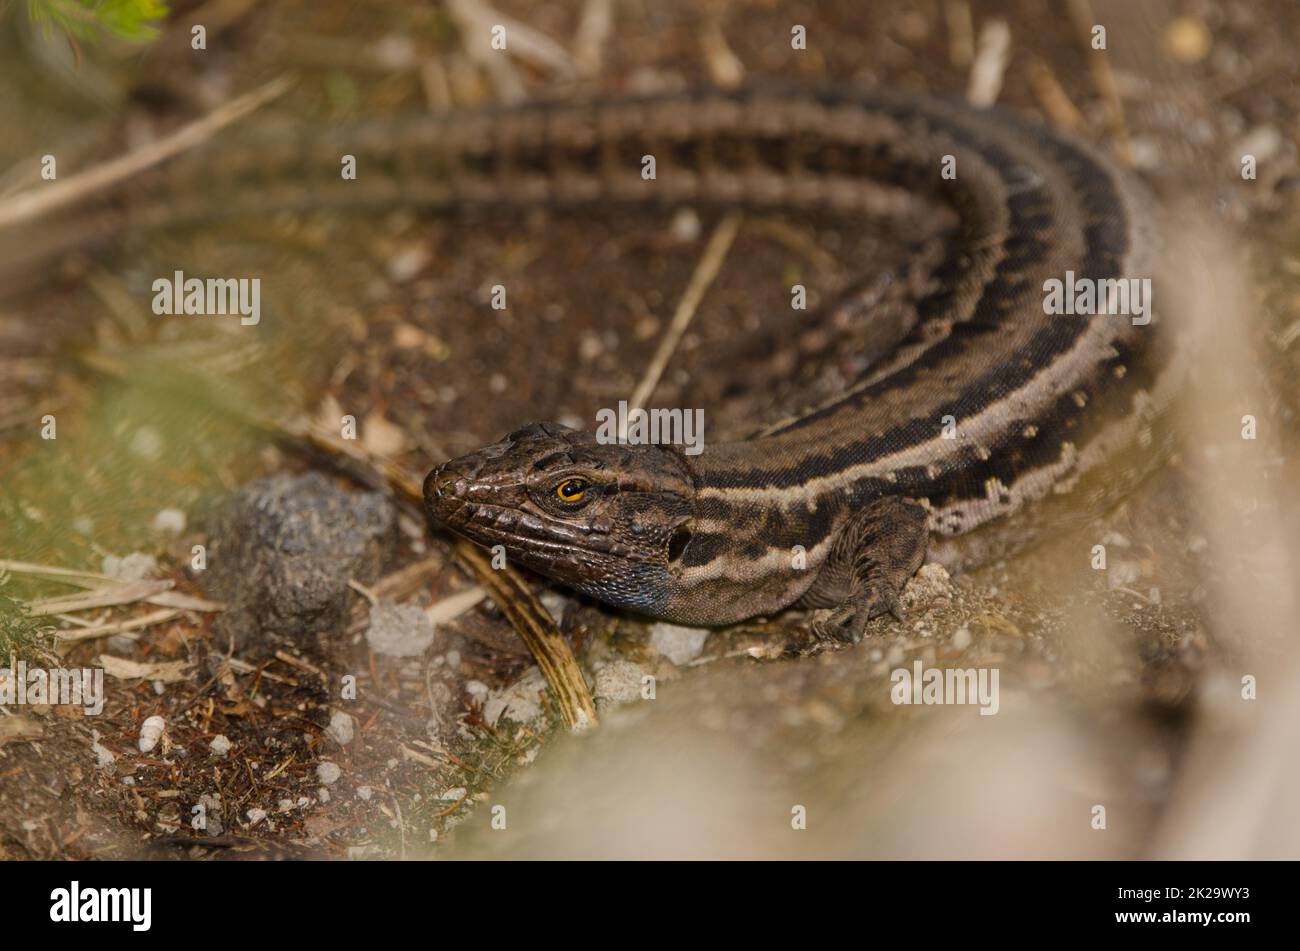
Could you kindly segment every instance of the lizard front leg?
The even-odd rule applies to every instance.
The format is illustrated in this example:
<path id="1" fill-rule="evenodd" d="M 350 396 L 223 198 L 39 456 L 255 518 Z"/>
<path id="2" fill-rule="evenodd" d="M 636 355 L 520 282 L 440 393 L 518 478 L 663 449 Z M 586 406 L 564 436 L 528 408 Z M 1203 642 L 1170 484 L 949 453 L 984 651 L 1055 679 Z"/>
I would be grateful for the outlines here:
<path id="1" fill-rule="evenodd" d="M 839 532 L 813 586 L 802 601 L 809 606 L 835 606 L 830 615 L 812 626 L 813 633 L 818 639 L 855 643 L 861 640 L 867 621 L 887 611 L 902 619 L 899 597 L 903 588 L 924 561 L 928 543 L 927 512 L 920 504 L 894 496 L 887 496 L 874 501 L 850 520 Z"/>

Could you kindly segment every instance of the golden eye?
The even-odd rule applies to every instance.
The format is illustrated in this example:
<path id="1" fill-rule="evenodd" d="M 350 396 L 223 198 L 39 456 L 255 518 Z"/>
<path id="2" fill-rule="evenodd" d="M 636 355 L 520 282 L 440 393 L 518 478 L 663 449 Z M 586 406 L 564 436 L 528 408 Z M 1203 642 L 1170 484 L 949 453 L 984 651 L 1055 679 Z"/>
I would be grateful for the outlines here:
<path id="1" fill-rule="evenodd" d="M 568 504 L 580 501 L 584 497 L 587 481 L 580 479 L 568 479 L 558 485 L 555 490 L 557 497 Z"/>

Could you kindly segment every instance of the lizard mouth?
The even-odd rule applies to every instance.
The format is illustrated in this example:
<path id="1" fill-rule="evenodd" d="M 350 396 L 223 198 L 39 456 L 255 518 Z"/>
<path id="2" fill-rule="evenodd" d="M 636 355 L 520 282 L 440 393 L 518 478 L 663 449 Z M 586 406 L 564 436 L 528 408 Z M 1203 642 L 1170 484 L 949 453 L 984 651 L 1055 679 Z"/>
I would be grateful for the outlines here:
<path id="1" fill-rule="evenodd" d="M 474 482 L 473 475 L 454 461 L 434 469 L 424 481 L 424 495 L 429 513 L 441 525 L 481 545 L 503 544 L 525 563 L 536 563 L 538 570 L 555 569 L 558 565 L 591 561 L 603 557 L 637 560 L 635 554 L 617 543 L 608 533 L 580 524 L 562 523 L 529 510 L 515 494 L 504 489 L 493 491 Z"/>

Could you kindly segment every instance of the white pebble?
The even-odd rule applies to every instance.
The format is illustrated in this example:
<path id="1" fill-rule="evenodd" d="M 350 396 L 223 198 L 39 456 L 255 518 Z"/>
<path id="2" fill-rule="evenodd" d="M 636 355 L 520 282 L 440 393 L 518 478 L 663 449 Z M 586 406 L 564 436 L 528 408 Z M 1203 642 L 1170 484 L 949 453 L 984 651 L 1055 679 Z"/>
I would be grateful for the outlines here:
<path id="1" fill-rule="evenodd" d="M 424 611 L 414 604 L 402 604 L 381 600 L 370 608 L 370 622 L 366 632 L 367 641 L 374 652 L 382 655 L 396 657 L 412 657 L 422 655 L 431 645 L 435 636 L 435 629 Z"/>
<path id="2" fill-rule="evenodd" d="M 683 626 L 660 622 L 653 625 L 650 631 L 649 645 L 676 665 L 686 664 L 698 657 L 710 632 L 708 629 Z"/>
<path id="3" fill-rule="evenodd" d="M 227 754 L 232 746 L 231 741 L 223 734 L 219 734 L 210 741 L 209 747 L 212 752 L 219 756 L 223 756 Z"/>
<path id="4" fill-rule="evenodd" d="M 336 711 L 332 714 L 328 728 L 324 732 L 342 746 L 348 745 L 354 739 L 354 719 L 349 715 L 340 711 Z"/>
<path id="5" fill-rule="evenodd" d="M 186 515 L 182 510 L 174 508 L 168 508 L 159 511 L 154 517 L 152 525 L 154 531 L 164 534 L 178 535 L 184 532 L 187 522 Z"/>
<path id="6" fill-rule="evenodd" d="M 158 569 L 156 558 L 148 554 L 136 552 L 122 557 L 108 555 L 103 558 L 101 564 L 102 573 L 123 581 L 137 581 L 146 579 L 156 574 Z"/>
<path id="7" fill-rule="evenodd" d="M 332 762 L 325 761 L 319 764 L 316 771 L 319 781 L 326 786 L 331 785 L 338 781 L 341 775 L 341 770 L 339 766 Z"/>
<path id="8" fill-rule="evenodd" d="M 129 444 L 129 451 L 139 458 L 151 461 L 155 461 L 162 456 L 164 447 L 163 437 L 157 430 L 150 427 L 141 427 L 134 434 Z"/>
<path id="9" fill-rule="evenodd" d="M 105 769 L 113 764 L 116 758 L 114 753 L 99 742 L 100 736 L 98 730 L 92 730 L 92 741 L 91 750 L 96 754 L 97 760 L 97 767 L 101 769 Z"/>
<path id="10" fill-rule="evenodd" d="M 693 208 L 681 208 L 674 216 L 670 225 L 670 231 L 674 239 L 681 242 L 693 242 L 699 239 L 702 232 L 702 225 L 699 215 Z"/>
<path id="11" fill-rule="evenodd" d="M 146 719 L 142 725 L 138 745 L 141 752 L 146 753 L 151 751 L 155 748 L 165 732 L 165 720 L 160 716 L 155 715 Z"/>

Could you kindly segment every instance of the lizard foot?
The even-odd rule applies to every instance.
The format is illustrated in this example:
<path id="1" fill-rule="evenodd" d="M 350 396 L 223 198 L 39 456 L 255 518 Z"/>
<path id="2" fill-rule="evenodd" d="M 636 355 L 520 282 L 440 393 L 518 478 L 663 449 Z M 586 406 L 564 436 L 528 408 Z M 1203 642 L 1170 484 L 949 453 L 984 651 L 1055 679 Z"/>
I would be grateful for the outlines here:
<path id="1" fill-rule="evenodd" d="M 901 622 L 906 620 L 898 592 L 877 584 L 870 584 L 864 591 L 846 599 L 825 618 L 812 624 L 812 633 L 818 640 L 854 644 L 861 642 L 868 621 L 887 612 Z"/>

